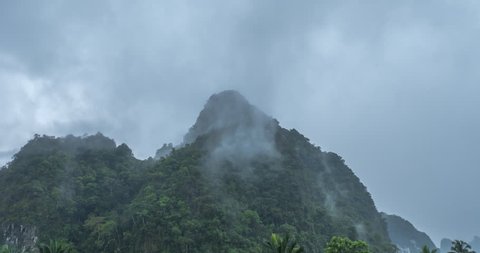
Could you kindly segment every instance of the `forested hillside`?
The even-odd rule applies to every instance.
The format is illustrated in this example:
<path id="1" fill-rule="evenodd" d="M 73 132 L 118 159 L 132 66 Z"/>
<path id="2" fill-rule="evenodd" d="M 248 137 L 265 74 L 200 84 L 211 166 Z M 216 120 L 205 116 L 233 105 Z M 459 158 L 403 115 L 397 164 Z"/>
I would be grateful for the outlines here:
<path id="1" fill-rule="evenodd" d="M 68 241 L 80 252 L 262 252 L 264 240 L 273 232 L 294 235 L 307 252 L 323 252 L 326 243 L 332 236 L 341 235 L 368 242 L 373 252 L 389 252 L 393 250 L 385 224 L 366 188 L 338 154 L 322 151 L 296 130 L 288 130 L 281 127 L 278 122 L 251 105 L 237 92 L 227 91 L 212 96 L 185 138 L 184 143 L 154 159 L 138 160 L 126 144 L 116 145 L 114 141 L 99 134 L 93 136 L 57 138 L 48 136 L 36 136 L 15 155 L 14 160 L 0 171 L 0 223 L 4 229 L 3 240 L 14 245 L 16 237 L 21 242 L 30 239 L 11 234 L 11 226 L 29 227 L 31 240 L 42 242 L 55 239 Z"/>

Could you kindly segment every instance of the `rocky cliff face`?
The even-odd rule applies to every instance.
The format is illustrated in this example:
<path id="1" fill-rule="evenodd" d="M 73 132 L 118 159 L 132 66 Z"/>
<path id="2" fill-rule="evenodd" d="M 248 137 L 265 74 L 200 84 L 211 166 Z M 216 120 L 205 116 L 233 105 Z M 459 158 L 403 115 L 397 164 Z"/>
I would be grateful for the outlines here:
<path id="1" fill-rule="evenodd" d="M 18 249 L 22 252 L 28 252 L 26 251 L 32 252 L 35 248 L 35 246 L 38 240 L 37 231 L 35 227 L 31 226 L 17 225 L 13 224 L 4 225 L 0 226 L 2 238 L 1 236 L 0 240 L 0 244 L 5 244 L 11 246 Z"/>

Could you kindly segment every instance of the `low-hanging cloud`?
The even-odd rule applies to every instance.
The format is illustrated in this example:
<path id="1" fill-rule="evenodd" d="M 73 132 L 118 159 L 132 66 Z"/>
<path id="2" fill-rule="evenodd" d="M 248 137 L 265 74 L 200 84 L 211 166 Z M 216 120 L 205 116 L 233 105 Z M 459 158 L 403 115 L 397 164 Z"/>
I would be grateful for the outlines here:
<path id="1" fill-rule="evenodd" d="M 208 171 L 213 176 L 222 176 L 223 171 L 222 166 L 227 163 L 241 168 L 241 176 L 253 176 L 252 171 L 253 167 L 252 163 L 260 161 L 272 161 L 281 157 L 276 147 L 275 142 L 275 136 L 278 129 L 278 122 L 251 104 L 240 94 L 236 91 L 228 90 L 212 95 L 209 99 L 196 121 L 184 138 L 184 144 L 202 141 L 197 139 L 203 139 L 203 145 L 207 154 L 204 164 Z"/>
<path id="2" fill-rule="evenodd" d="M 477 166 L 480 120 L 476 109 L 480 107 L 479 93 L 480 25 L 480 4 L 475 1 L 301 1 L 242 1 L 238 2 L 177 0 L 130 2 L 123 1 L 33 2 L 20 0 L 0 2 L 0 150 L 18 149 L 35 133 L 55 135 L 94 133 L 99 131 L 131 146 L 138 157 L 148 157 L 165 142 L 180 143 L 206 99 L 213 93 L 226 89 L 236 89 L 286 127 L 298 129 L 322 148 L 339 152 L 368 187 L 381 210 L 403 215 L 438 240 L 443 236 L 466 238 L 478 232 L 478 216 L 479 202 L 471 203 L 467 211 L 447 207 L 463 205 L 465 199 L 474 199 L 479 191 Z M 465 222 L 458 224 L 459 211 Z M 425 187 L 424 177 L 429 179 L 429 186 Z M 451 182 L 464 182 L 454 187 Z"/>

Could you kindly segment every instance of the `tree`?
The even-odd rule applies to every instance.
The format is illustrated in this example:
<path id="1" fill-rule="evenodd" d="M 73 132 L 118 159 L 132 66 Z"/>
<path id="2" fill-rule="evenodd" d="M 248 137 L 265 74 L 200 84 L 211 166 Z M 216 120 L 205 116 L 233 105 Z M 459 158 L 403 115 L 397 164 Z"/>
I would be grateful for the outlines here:
<path id="1" fill-rule="evenodd" d="M 38 246 L 39 252 L 42 253 L 75 253 L 75 251 L 69 243 L 63 241 L 51 240 L 48 245 L 46 244 L 42 244 Z"/>
<path id="2" fill-rule="evenodd" d="M 6 245 L 2 245 L 1 247 L 0 245 L 0 253 L 16 253 L 20 252 L 20 251 L 10 246 Z"/>
<path id="3" fill-rule="evenodd" d="M 344 237 L 339 237 L 335 236 L 331 238 L 331 239 L 327 244 L 325 249 L 325 253 L 370 253 L 367 243 L 359 240 L 353 241 L 348 238 Z"/>
<path id="4" fill-rule="evenodd" d="M 286 234 L 285 239 L 280 236 L 274 233 L 273 232 L 270 239 L 271 240 L 265 243 L 269 253 L 300 253 L 304 252 L 304 248 L 298 245 L 296 241 L 291 239 L 289 235 L 290 234 Z"/>
<path id="5" fill-rule="evenodd" d="M 452 243 L 451 249 L 452 250 L 447 253 L 475 253 L 475 251 L 471 250 L 471 246 L 467 243 L 461 240 L 454 240 Z"/>
<path id="6" fill-rule="evenodd" d="M 421 250 L 421 253 L 437 253 L 438 249 L 432 249 L 432 250 L 426 245 L 424 245 Z"/>

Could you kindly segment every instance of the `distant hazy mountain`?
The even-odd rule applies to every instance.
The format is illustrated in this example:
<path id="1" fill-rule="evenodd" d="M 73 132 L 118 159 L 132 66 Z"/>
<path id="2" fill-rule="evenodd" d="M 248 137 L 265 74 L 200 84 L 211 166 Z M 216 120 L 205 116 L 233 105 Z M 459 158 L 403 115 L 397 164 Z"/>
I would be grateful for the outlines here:
<path id="1" fill-rule="evenodd" d="M 449 252 L 452 244 L 452 240 L 444 238 L 443 240 L 442 238 L 440 245 L 440 249 L 441 253 L 445 253 Z"/>
<path id="2" fill-rule="evenodd" d="M 426 233 L 419 231 L 408 221 L 398 216 L 382 213 L 382 216 L 385 220 L 387 224 L 387 228 L 390 238 L 395 245 L 399 248 L 400 252 L 411 253 L 416 253 L 420 252 L 422 247 L 426 245 L 431 249 L 437 248 L 434 243 Z"/>
<path id="3" fill-rule="evenodd" d="M 478 236 L 474 236 L 473 240 L 470 243 L 471 247 L 472 245 L 473 250 L 477 251 L 475 252 L 480 252 L 480 237 Z"/>
<path id="4" fill-rule="evenodd" d="M 449 252 L 452 244 L 452 240 L 447 238 L 445 238 L 441 240 L 441 244 L 440 251 L 441 253 L 445 253 Z M 474 236 L 472 240 L 468 242 L 469 241 L 467 241 L 474 251 L 479 252 L 480 252 L 480 237 L 478 236 Z"/>

